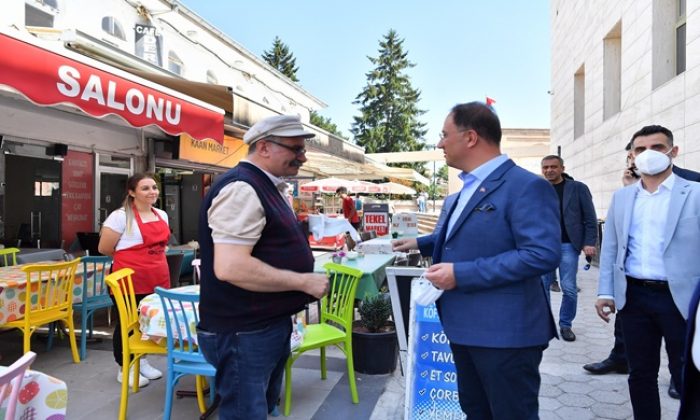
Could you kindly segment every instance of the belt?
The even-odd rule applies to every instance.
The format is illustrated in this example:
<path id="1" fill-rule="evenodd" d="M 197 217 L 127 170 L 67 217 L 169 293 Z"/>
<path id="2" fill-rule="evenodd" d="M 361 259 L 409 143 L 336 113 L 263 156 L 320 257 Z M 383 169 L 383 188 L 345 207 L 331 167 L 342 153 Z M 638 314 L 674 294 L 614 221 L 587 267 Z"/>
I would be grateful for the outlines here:
<path id="1" fill-rule="evenodd" d="M 669 286 L 667 281 L 651 280 L 640 279 L 629 276 L 626 276 L 627 282 L 633 284 L 644 287 L 657 290 L 669 290 Z"/>

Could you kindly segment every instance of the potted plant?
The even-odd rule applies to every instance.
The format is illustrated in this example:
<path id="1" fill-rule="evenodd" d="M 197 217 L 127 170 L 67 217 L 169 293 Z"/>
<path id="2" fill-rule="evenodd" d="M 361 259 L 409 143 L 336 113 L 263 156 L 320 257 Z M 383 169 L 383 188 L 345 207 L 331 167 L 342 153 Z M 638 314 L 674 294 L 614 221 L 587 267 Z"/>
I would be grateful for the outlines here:
<path id="1" fill-rule="evenodd" d="M 352 342 L 354 366 L 357 372 L 369 374 L 387 374 L 395 371 L 398 354 L 398 346 L 395 325 L 389 319 L 392 313 L 392 305 L 388 294 L 378 294 L 378 295 L 365 297 L 358 308 L 360 319 L 353 323 Z"/>

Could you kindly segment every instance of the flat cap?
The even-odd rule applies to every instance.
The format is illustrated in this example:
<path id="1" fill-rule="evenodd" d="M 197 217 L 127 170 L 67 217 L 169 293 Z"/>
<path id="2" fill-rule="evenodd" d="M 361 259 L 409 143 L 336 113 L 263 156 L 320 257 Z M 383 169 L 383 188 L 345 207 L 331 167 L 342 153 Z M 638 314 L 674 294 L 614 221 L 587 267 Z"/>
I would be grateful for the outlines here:
<path id="1" fill-rule="evenodd" d="M 245 144 L 252 144 L 268 136 L 312 138 L 316 135 L 305 130 L 298 115 L 277 115 L 262 119 L 254 124 L 246 133 L 243 138 Z"/>

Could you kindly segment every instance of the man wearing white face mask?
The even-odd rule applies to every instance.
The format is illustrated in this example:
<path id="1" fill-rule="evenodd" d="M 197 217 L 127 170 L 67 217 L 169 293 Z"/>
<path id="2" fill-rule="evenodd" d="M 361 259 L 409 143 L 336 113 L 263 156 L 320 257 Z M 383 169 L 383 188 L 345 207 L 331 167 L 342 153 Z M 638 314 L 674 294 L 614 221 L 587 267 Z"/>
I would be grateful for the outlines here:
<path id="1" fill-rule="evenodd" d="M 673 136 L 669 130 L 660 126 L 646 126 L 633 135 L 631 151 L 642 180 L 617 191 L 613 196 L 606 220 L 606 231 L 602 243 L 598 300 L 595 305 L 598 315 L 607 322 L 611 313 L 619 308 L 630 371 L 629 382 L 630 395 L 635 419 L 660 419 L 660 406 L 657 381 L 661 340 L 665 340 L 671 372 L 676 388 L 680 389 L 680 373 L 689 303 L 695 286 L 700 280 L 700 261 L 695 254 L 700 244 L 700 184 L 687 181 L 673 174 L 671 161 L 678 154 L 678 147 L 673 145 Z"/>

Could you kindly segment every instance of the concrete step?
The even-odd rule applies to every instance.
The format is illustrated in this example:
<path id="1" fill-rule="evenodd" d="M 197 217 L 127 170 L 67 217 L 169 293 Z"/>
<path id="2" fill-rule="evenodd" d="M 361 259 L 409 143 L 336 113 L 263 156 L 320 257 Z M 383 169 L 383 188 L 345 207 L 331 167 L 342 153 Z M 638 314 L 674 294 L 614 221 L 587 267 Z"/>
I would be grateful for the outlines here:
<path id="1" fill-rule="evenodd" d="M 438 220 L 438 215 L 430 213 L 418 213 L 418 230 L 420 234 L 432 233 Z"/>

